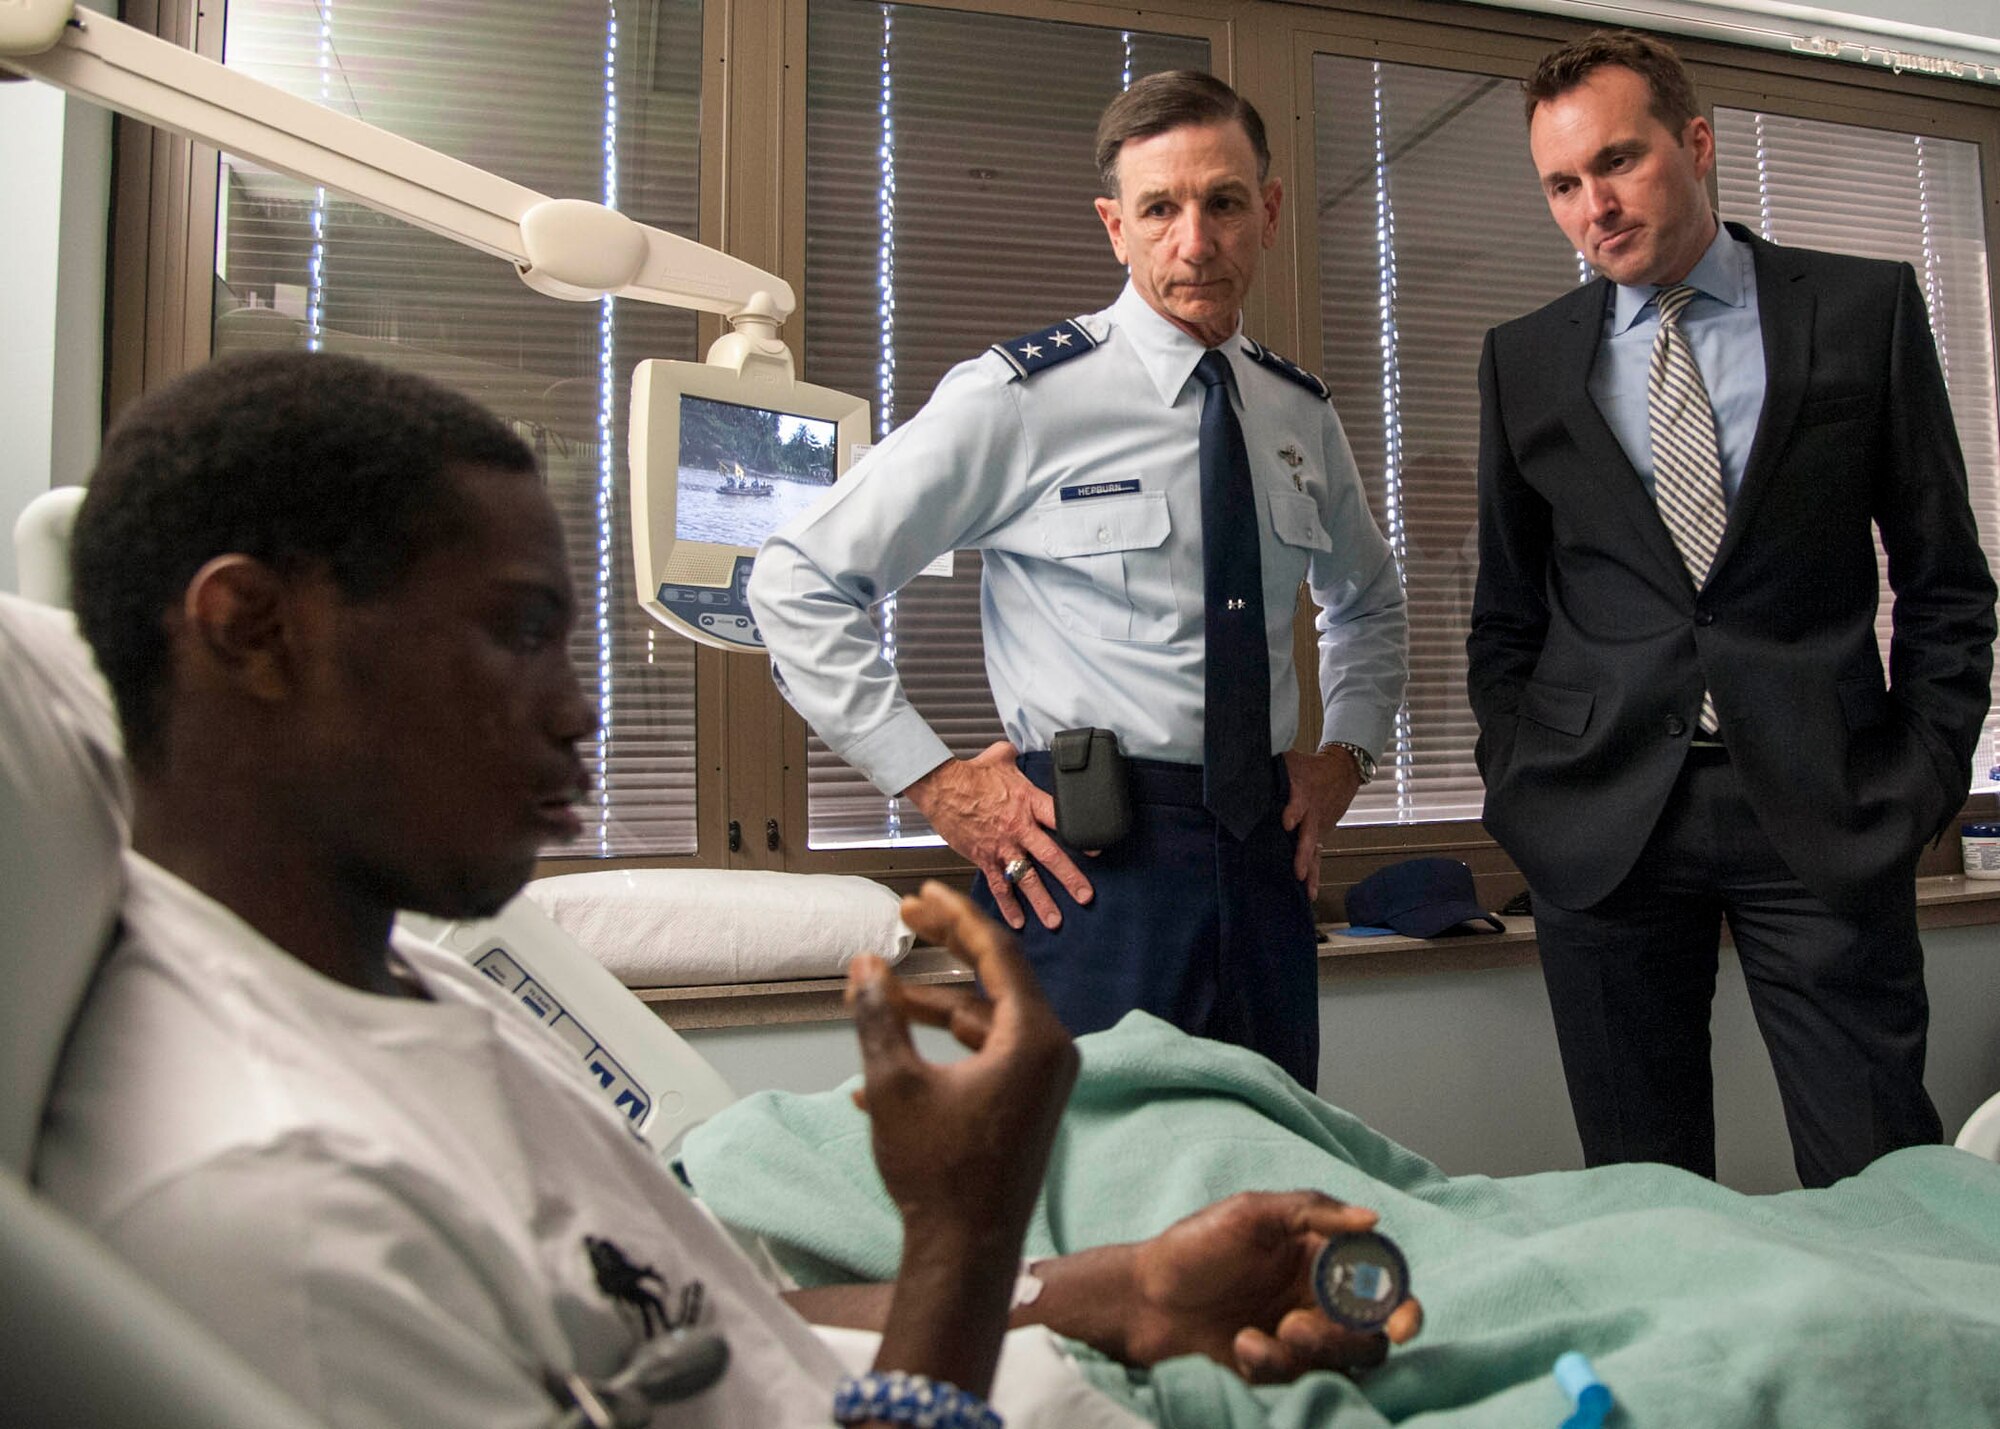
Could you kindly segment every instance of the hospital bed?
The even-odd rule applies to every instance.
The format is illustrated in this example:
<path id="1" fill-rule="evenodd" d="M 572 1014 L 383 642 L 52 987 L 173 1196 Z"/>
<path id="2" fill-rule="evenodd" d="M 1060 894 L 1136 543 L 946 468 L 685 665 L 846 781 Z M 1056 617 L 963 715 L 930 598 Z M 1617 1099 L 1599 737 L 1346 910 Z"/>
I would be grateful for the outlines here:
<path id="1" fill-rule="evenodd" d="M 10 602 L 0 618 L 0 882 L 4 882 L 6 998 L 0 998 L 0 1044 L 6 1062 L 0 1090 L 0 1301 L 0 1360 L 9 1422 L 116 1426 L 305 1429 L 311 1421 L 168 1300 L 37 1197 L 26 1184 L 44 1104 L 67 1031 L 115 924 L 120 895 L 119 854 L 126 827 L 117 738 L 107 697 L 61 612 Z"/>

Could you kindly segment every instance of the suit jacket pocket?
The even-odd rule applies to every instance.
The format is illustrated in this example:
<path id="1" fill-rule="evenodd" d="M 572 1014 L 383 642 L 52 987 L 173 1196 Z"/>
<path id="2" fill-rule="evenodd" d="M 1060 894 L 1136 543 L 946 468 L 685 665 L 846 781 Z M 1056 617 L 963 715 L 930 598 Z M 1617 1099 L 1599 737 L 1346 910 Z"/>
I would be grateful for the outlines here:
<path id="1" fill-rule="evenodd" d="M 1846 724 L 1850 732 L 1870 729 L 1888 723 L 1893 713 L 1887 691 L 1877 677 L 1863 676 L 1843 679 L 1837 682 L 1837 694 Z"/>
<path id="2" fill-rule="evenodd" d="M 1524 716 L 1548 728 L 1573 737 L 1581 736 L 1587 728 L 1594 704 L 1594 693 L 1530 681 L 1524 686 L 1520 708 Z"/>

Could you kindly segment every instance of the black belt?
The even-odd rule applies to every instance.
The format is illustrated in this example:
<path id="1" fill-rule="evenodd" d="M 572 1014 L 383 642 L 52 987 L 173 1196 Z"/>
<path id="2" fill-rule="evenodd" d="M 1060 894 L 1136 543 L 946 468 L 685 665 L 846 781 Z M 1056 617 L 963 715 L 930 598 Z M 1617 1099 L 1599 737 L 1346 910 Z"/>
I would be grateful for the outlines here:
<path id="1" fill-rule="evenodd" d="M 1202 765 L 1128 757 L 1127 764 L 1132 799 L 1134 803 L 1197 808 L 1204 806 Z M 1045 750 L 1021 753 L 1018 761 L 1021 768 L 1034 782 L 1047 788 L 1052 781 L 1052 755 Z M 1274 763 L 1282 764 L 1282 756 L 1274 756 Z"/>

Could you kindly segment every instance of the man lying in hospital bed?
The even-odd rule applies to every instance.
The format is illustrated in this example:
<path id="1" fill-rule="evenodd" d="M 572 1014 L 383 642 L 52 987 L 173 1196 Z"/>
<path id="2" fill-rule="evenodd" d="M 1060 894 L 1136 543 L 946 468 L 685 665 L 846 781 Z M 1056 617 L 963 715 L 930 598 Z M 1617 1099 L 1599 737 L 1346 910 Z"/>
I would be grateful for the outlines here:
<path id="1" fill-rule="evenodd" d="M 274 1377 L 339 1423 L 540 1423 L 557 1401 L 544 1382 L 606 1373 L 654 1318 L 690 1316 L 689 1282 L 703 1283 L 703 1323 L 728 1329 L 734 1365 L 715 1392 L 662 1411 L 658 1422 L 824 1422 L 834 1368 L 642 1156 L 626 1156 L 530 1035 L 452 962 L 407 950 L 432 1004 L 375 998 L 298 966 L 228 913 L 296 892 L 298 860 L 338 834 L 353 862 L 434 878 L 424 859 L 465 846 L 455 865 L 507 844 L 539 785 L 500 807 L 468 806 L 481 781 L 442 795 L 444 771 L 505 770 L 505 697 L 441 746 L 418 738 L 431 701 L 476 691 L 483 673 L 436 641 L 459 609 L 417 589 L 381 595 L 402 621 L 373 648 L 333 638 L 372 603 L 287 597 L 257 620 L 211 628 L 193 582 L 167 615 L 176 637 L 166 732 L 209 711 L 216 680 L 255 696 L 202 799 L 140 811 L 141 846 L 213 855 L 197 873 L 230 897 L 212 902 L 135 858 L 125 943 L 108 964 L 76 1039 L 40 1159 L 44 1184 Z M 729 1221 L 777 1240 L 784 1265 L 810 1285 L 905 1275 L 895 1306 L 930 1318 L 891 1324 L 884 1359 L 938 1355 L 977 1388 L 1013 1276 L 1012 1246 L 955 1278 L 924 1257 L 966 1239 L 1007 1241 L 1024 1218 L 1030 1255 L 1131 1240 L 1239 1189 L 1310 1185 L 1378 1207 L 1408 1252 L 1432 1322 L 1423 1341 L 1355 1382 L 1232 1332 L 1304 1305 L 1297 1237 L 1275 1257 L 1217 1244 L 1213 1221 L 1099 1260 L 1115 1286 L 1136 1258 L 1161 1313 L 1148 1346 L 1113 1298 L 1071 1297 L 1093 1258 L 1035 1268 L 1045 1293 L 1015 1313 L 1070 1329 L 1092 1379 L 1173 1424 L 1556 1424 L 1566 1410 L 1547 1369 L 1564 1349 L 1589 1351 L 1635 1423 L 1842 1425 L 2000 1423 L 2000 1169 L 1938 1147 L 1903 1152 L 1834 1190 L 1750 1200 L 1661 1167 L 1455 1181 L 1292 1085 L 1261 1060 L 1138 1019 L 1084 1042 L 1084 1070 L 1055 1141 L 1046 1193 L 1028 1210 L 1051 1105 L 1021 1072 L 1063 1081 L 1033 997 L 976 924 L 962 928 L 1018 1034 L 992 1037 L 955 1078 L 912 1060 L 864 967 L 872 1122 L 846 1097 L 756 1097 L 694 1136 L 685 1159 L 699 1193 Z M 121 540 L 99 532 L 99 579 L 128 577 L 157 556 L 154 516 L 134 511 Z M 235 800 L 253 794 L 277 809 L 321 811 L 291 839 L 253 839 Z M 1383 1348 L 1331 1338 L 1308 1312 L 1287 1322 L 1309 1359 L 1353 1365 Z M 972 1150 L 934 1132 L 978 1102 L 992 1141 Z M 818 1310 L 879 1323 L 879 1293 L 835 1293 Z M 608 1280 L 638 1293 L 621 1302 L 604 1291 L 582 1234 L 618 1249 Z M 409 668 L 423 675 L 377 708 L 365 679 Z M 1254 1390 L 1214 1359 L 1200 1349 L 1290 1384 Z M 505 648 L 538 646 L 510 617 L 493 625 Z M 1256 1266 L 1277 1266 L 1284 1294 L 1253 1294 Z M 945 1229 L 903 1242 L 907 1220 Z M 299 719 L 297 703 L 340 718 Z"/>
<path id="2" fill-rule="evenodd" d="M 585 790 L 576 746 L 594 726 L 565 651 L 573 610 L 559 528 L 528 450 L 482 410 L 429 384 L 341 358 L 295 354 L 241 358 L 205 369 L 142 402 L 111 435 L 75 532 L 73 602 L 117 702 L 134 794 L 120 932 L 71 1035 L 34 1163 L 40 1188 L 310 1410 L 339 1425 L 540 1425 L 573 1404 L 582 1414 L 642 1341 L 727 1344 L 727 1361 L 684 1364 L 688 1397 L 658 1412 L 658 1424 L 826 1424 L 841 1366 L 535 1027 L 461 960 L 389 934 L 398 907 L 463 918 L 496 910 L 525 880 L 542 845 L 576 829 L 571 805 Z M 1418 1329 L 1413 1301 L 1379 1335 L 1343 1331 L 1313 1308 L 1305 1265 L 1328 1233 L 1368 1227 L 1373 1215 L 1310 1192 L 1235 1198 L 1149 1240 L 1038 1265 L 1034 1296 L 1016 1290 L 1020 1240 L 1074 1067 L 1074 1051 L 1005 937 L 940 888 L 909 904 L 906 917 L 974 963 L 993 1000 L 951 1003 L 895 984 L 874 959 L 853 976 L 874 1156 L 908 1236 L 888 1283 L 812 1294 L 815 1312 L 882 1332 L 875 1367 L 929 1380 L 862 1379 L 841 1422 L 904 1421 L 920 1398 L 967 1401 L 937 1424 L 977 1425 L 1006 1322 L 1043 1323 L 1135 1363 L 1205 1352 L 1258 1379 L 1369 1366 Z M 906 1020 L 950 1023 L 971 1054 L 941 1068 L 914 1053 Z M 72 697 L 60 721 L 86 730 L 88 697 Z M 1110 1425 L 1123 1417 L 1101 1402 L 1077 1411 Z"/>

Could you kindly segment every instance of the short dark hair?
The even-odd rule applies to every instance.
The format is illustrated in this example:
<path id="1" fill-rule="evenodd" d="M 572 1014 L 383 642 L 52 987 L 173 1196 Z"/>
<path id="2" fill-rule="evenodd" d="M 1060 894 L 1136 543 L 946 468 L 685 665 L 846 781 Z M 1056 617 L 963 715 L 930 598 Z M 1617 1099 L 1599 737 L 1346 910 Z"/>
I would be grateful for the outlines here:
<path id="1" fill-rule="evenodd" d="M 1269 176 L 1270 156 L 1264 124 L 1256 108 L 1224 82 L 1207 72 L 1186 70 L 1156 72 L 1136 80 L 1104 110 L 1096 135 L 1095 156 L 1105 196 L 1118 195 L 1117 160 L 1126 141 L 1148 138 L 1188 125 L 1203 125 L 1235 121 L 1242 125 L 1257 157 L 1260 184 Z"/>
<path id="2" fill-rule="evenodd" d="M 242 552 L 287 573 L 322 568 L 344 595 L 360 601 L 389 592 L 425 552 L 449 538 L 463 510 L 447 471 L 471 464 L 530 474 L 538 469 L 533 452 L 508 427 L 472 400 L 431 381 L 345 356 L 296 352 L 235 354 L 204 366 L 145 396 L 124 413 L 107 436 L 71 539 L 72 597 L 80 626 L 113 692 L 130 759 L 142 769 L 155 759 L 165 728 L 169 652 L 166 619 L 201 566 L 218 555 Z"/>
<path id="3" fill-rule="evenodd" d="M 1539 104 L 1573 90 L 1597 69 L 1615 65 L 1633 71 L 1646 81 L 1651 96 L 1650 111 L 1677 138 L 1701 111 L 1692 82 L 1676 52 L 1664 42 L 1633 30 L 1598 31 L 1546 55 L 1523 86 L 1526 119 L 1531 120 Z"/>

